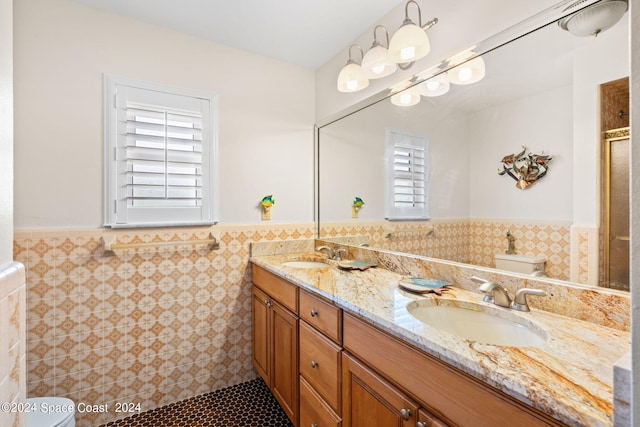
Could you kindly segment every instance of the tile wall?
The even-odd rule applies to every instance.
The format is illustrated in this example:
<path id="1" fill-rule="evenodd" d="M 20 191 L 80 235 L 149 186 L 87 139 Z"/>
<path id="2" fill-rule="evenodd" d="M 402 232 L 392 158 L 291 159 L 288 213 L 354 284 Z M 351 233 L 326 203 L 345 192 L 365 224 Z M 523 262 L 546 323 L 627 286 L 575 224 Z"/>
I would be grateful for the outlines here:
<path id="1" fill-rule="evenodd" d="M 22 264 L 14 262 L 0 267 L 0 354 L 2 358 L 0 362 L 0 403 L 4 404 L 11 403 L 24 403 L 26 399 L 26 380 L 24 376 L 26 360 L 25 324 L 26 314 L 26 297 L 25 270 Z M 0 426 L 13 427 L 25 426 L 24 413 L 3 406 L 0 410 Z"/>
<path id="2" fill-rule="evenodd" d="M 515 246 L 518 253 L 524 255 L 543 256 L 547 259 L 546 270 L 550 277 L 561 280 L 569 280 L 571 273 L 571 228 L 569 223 L 559 223 L 506 220 L 456 218 L 452 219 L 435 219 L 428 222 L 400 222 L 336 223 L 322 224 L 321 237 L 340 237 L 352 235 L 369 235 L 371 247 L 393 250 L 407 253 L 494 268 L 494 254 L 504 253 L 507 248 L 506 232 L 510 230 L 516 239 Z M 582 256 L 581 263 L 583 269 L 588 269 L 588 256 L 582 252 L 577 252 L 575 256 Z M 394 232 L 390 238 L 385 237 L 390 231 Z M 428 233 L 432 226 L 435 230 L 432 234 Z M 585 275 L 580 269 L 581 277 Z"/>
<path id="3" fill-rule="evenodd" d="M 88 404 L 108 404 L 109 413 L 76 413 L 78 427 L 97 425 L 129 414 L 114 412 L 116 402 L 139 403 L 143 411 L 193 396 L 253 379 L 256 375 L 251 364 L 250 271 L 248 266 L 249 242 L 314 238 L 314 224 L 288 224 L 214 227 L 208 228 L 111 231 L 98 229 L 15 230 L 14 258 L 26 265 L 27 321 L 27 390 L 29 396 L 62 396 Z M 105 253 L 101 239 L 103 235 L 115 237 L 117 243 L 172 242 L 207 238 L 210 232 L 220 240 L 220 249 L 211 251 L 204 245 L 172 246 L 117 250 L 114 254 Z"/>

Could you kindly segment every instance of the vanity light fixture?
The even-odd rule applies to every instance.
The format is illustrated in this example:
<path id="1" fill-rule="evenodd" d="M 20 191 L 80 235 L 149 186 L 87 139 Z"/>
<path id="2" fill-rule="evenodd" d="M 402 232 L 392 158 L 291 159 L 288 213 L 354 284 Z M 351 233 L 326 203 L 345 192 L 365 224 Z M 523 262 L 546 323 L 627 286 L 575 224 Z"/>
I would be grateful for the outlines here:
<path id="1" fill-rule="evenodd" d="M 418 85 L 420 94 L 427 97 L 435 97 L 443 95 L 447 93 L 450 89 L 450 85 L 447 73 L 442 73 L 434 77 L 433 77 Z"/>
<path id="2" fill-rule="evenodd" d="M 365 56 L 360 46 L 354 44 L 349 47 L 349 60 L 339 73 L 337 85 L 340 92 L 355 92 L 366 88 L 369 84 L 368 80 L 380 78 L 393 74 L 397 68 L 408 69 L 419 59 L 425 56 L 430 50 L 430 43 L 426 31 L 437 23 L 439 19 L 435 18 L 423 24 L 420 7 L 415 0 L 409 0 L 405 5 L 405 19 L 402 25 L 389 42 L 388 32 L 384 26 L 378 24 L 374 28 L 374 40 L 370 49 Z M 408 16 L 408 7 L 412 2 L 418 9 L 418 24 L 414 23 Z M 361 65 L 352 60 L 351 49 L 355 46 L 359 48 L 362 54 Z M 387 42 L 387 49 L 378 41 L 376 32 L 380 28 L 384 29 Z"/>
<path id="3" fill-rule="evenodd" d="M 369 81 L 364 75 L 360 64 L 356 63 L 352 58 L 351 53 L 351 48 L 356 47 L 360 50 L 362 57 L 365 57 L 362 48 L 356 44 L 352 44 L 349 49 L 349 59 L 346 64 L 342 69 L 339 74 L 337 83 L 337 87 L 340 92 L 355 92 L 364 89 L 369 85 Z"/>
<path id="4" fill-rule="evenodd" d="M 374 29 L 374 40 L 370 49 L 364 56 L 361 65 L 364 76 L 369 79 L 375 79 L 385 77 L 395 72 L 397 68 L 396 63 L 390 60 L 388 51 L 389 41 L 388 33 L 385 27 L 381 25 L 377 25 Z M 376 30 L 380 28 L 385 31 L 387 49 L 378 41 L 376 35 Z"/>
<path id="5" fill-rule="evenodd" d="M 559 20 L 558 25 L 563 29 L 568 31 L 573 35 L 582 37 L 591 36 L 596 36 L 616 24 L 628 10 L 628 0 L 602 0 L 583 9 Z"/>
<path id="6" fill-rule="evenodd" d="M 419 103 L 421 98 L 421 95 L 418 88 L 414 86 L 396 94 L 391 97 L 391 101 L 394 105 L 402 107 L 406 107 L 415 105 Z"/>
<path id="7" fill-rule="evenodd" d="M 475 83 L 481 80 L 485 77 L 485 63 L 481 56 L 479 56 L 450 69 L 447 73 L 448 78 L 450 83 L 461 85 L 465 85 Z"/>
<path id="8" fill-rule="evenodd" d="M 402 25 L 394 35 L 389 46 L 389 55 L 391 60 L 399 64 L 404 64 L 411 63 L 427 55 L 430 50 L 430 43 L 426 31 L 438 22 L 437 17 L 422 25 L 421 10 L 418 4 L 415 0 L 409 0 L 405 6 L 405 19 Z M 414 4 L 418 9 L 418 24 L 416 24 L 409 18 L 408 9 L 410 4 Z"/>

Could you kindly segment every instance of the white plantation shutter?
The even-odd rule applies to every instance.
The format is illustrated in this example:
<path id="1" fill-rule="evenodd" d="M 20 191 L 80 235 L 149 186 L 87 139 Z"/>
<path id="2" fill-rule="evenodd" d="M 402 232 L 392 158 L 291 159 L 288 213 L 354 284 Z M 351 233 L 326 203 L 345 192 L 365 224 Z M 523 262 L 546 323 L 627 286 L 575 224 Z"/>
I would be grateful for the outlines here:
<path id="1" fill-rule="evenodd" d="M 112 227 L 204 224 L 214 223 L 216 219 L 214 214 L 215 160 L 215 98 L 175 89 L 161 88 L 147 83 L 133 82 L 107 76 L 105 80 L 105 94 L 107 102 L 107 116 L 106 155 L 108 159 L 105 180 L 107 186 L 105 208 L 105 225 Z"/>
<path id="2" fill-rule="evenodd" d="M 428 146 L 426 138 L 404 131 L 387 128 L 385 136 L 386 149 L 385 153 L 387 182 L 386 191 L 386 218 L 391 220 L 398 219 L 428 219 Z"/>

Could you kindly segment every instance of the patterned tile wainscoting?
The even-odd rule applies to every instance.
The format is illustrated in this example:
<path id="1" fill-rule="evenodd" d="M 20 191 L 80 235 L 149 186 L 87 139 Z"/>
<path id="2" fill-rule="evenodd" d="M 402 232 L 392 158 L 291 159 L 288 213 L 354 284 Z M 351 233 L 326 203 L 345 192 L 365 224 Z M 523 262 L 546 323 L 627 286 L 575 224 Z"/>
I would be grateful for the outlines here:
<path id="1" fill-rule="evenodd" d="M 0 356 L 0 403 L 24 403 L 26 399 L 26 380 L 24 376 L 26 360 L 25 324 L 26 312 L 26 294 L 25 269 L 23 265 L 15 262 L 0 266 Z M 25 426 L 24 412 L 1 410 L 0 415 L 0 426 L 15 427 Z"/>
<path id="2" fill-rule="evenodd" d="M 116 402 L 137 402 L 144 411 L 256 378 L 251 362 L 251 340 L 249 242 L 291 239 L 309 239 L 314 237 L 314 223 L 286 224 L 131 230 L 120 231 L 96 229 L 15 230 L 14 259 L 26 265 L 27 334 L 27 391 L 29 396 L 62 396 L 88 404 L 108 404 L 109 413 L 76 413 L 78 427 L 99 425 L 130 414 L 114 412 Z M 205 239 L 211 231 L 220 241 L 219 250 L 210 250 L 204 245 L 171 246 L 118 250 L 113 254 L 105 253 L 101 239 L 102 235 L 115 237 L 118 243 L 165 242 Z"/>
<path id="3" fill-rule="evenodd" d="M 507 247 L 506 232 L 510 231 L 516 239 L 516 249 L 519 254 L 534 256 L 545 256 L 547 260 L 546 269 L 551 278 L 563 280 L 570 280 L 571 253 L 570 224 L 561 222 L 466 218 L 454 218 L 450 219 L 434 219 L 427 222 L 383 222 L 331 223 L 321 224 L 321 236 L 325 238 L 369 235 L 371 247 L 410 253 L 418 255 L 487 267 L 495 267 L 494 254 L 504 253 Z M 587 262 L 581 258 L 590 256 L 581 252 L 576 257 L 575 262 Z M 427 233 L 434 226 L 434 234 Z M 392 231 L 391 237 L 385 237 Z M 593 251 L 598 248 L 589 248 Z"/>

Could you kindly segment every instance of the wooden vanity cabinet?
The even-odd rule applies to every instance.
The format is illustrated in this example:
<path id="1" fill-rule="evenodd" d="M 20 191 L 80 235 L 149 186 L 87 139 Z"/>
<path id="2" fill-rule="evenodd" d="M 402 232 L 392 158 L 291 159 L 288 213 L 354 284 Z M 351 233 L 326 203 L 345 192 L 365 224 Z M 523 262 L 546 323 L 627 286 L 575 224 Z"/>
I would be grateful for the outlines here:
<path id="1" fill-rule="evenodd" d="M 253 271 L 252 308 L 252 355 L 253 365 L 270 389 L 276 399 L 294 425 L 298 426 L 298 329 L 297 304 L 297 287 L 262 269 L 254 266 Z"/>

